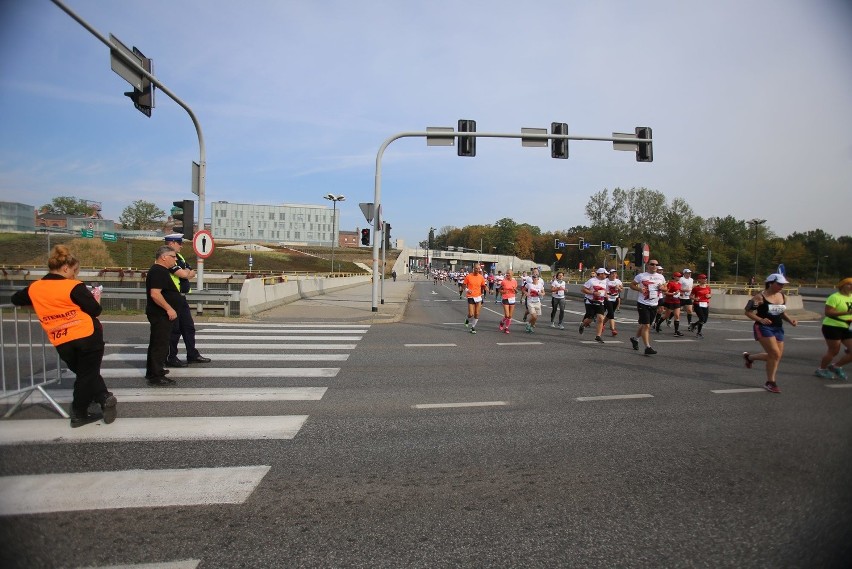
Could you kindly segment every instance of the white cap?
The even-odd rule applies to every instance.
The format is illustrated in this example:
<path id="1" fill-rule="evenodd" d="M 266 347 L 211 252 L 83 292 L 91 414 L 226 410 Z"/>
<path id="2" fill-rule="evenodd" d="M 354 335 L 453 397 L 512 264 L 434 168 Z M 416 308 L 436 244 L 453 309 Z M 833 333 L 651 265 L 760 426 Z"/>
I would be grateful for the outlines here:
<path id="1" fill-rule="evenodd" d="M 605 268 L 601 267 L 596 270 L 596 274 L 603 273 L 607 273 L 607 275 L 609 271 Z"/>
<path id="2" fill-rule="evenodd" d="M 773 273 L 766 278 L 765 283 L 769 283 L 776 282 L 780 284 L 788 284 L 789 282 L 782 273 Z"/>
<path id="3" fill-rule="evenodd" d="M 684 268 L 682 272 L 683 273 L 687 273 L 687 272 L 691 273 L 692 272 L 691 269 L 687 268 Z"/>
<path id="4" fill-rule="evenodd" d="M 184 235 L 180 233 L 171 233 L 173 234 L 166 235 L 164 238 L 165 241 L 183 242 Z"/>

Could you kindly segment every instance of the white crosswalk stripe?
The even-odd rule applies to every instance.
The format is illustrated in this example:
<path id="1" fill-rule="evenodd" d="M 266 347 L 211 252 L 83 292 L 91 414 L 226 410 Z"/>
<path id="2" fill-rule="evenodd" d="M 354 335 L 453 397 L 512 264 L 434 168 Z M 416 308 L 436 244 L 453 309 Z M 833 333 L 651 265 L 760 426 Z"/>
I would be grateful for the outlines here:
<path id="1" fill-rule="evenodd" d="M 308 414 L 286 414 L 290 402 L 319 403 L 330 387 L 315 385 L 317 380 L 336 378 L 341 368 L 327 366 L 348 362 L 351 353 L 369 329 L 369 325 L 321 323 L 275 324 L 197 323 L 197 349 L 214 359 L 211 363 L 169 368 L 168 378 L 178 380 L 177 386 L 149 388 L 144 380 L 147 343 L 107 343 L 101 373 L 119 402 L 119 418 L 108 426 L 101 420 L 72 430 L 64 418 L 8 420 L 0 423 L 0 445 L 125 444 L 138 442 L 180 444 L 185 441 L 292 440 L 310 418 Z M 0 516 L 84 510 L 166 506 L 237 504 L 244 502 L 271 467 L 265 466 L 224 467 L 96 472 L 56 473 L 55 465 L 43 465 L 48 473 L 0 477 Z M 190 402 L 195 415 L 201 405 L 221 402 L 244 402 L 280 405 L 285 414 L 224 416 L 214 412 L 209 416 L 135 416 L 138 403 L 179 405 Z M 69 404 L 73 394 L 66 379 L 62 388 L 48 391 L 59 403 Z M 43 399 L 37 392 L 30 397 L 29 404 L 40 404 Z M 73 380 L 74 374 L 66 370 L 62 377 Z M 204 387 L 206 380 L 216 381 L 215 387 Z M 308 385 L 298 386 L 299 380 L 312 380 Z"/>

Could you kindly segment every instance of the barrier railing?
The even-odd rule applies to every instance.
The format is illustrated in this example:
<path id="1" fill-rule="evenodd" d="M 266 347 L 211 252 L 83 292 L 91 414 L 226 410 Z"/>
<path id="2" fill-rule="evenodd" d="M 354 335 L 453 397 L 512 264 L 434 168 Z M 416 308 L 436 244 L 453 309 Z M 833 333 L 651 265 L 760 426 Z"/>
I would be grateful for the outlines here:
<path id="1" fill-rule="evenodd" d="M 1 304 L 0 309 L 0 366 L 2 376 L 2 389 L 0 400 L 17 397 L 18 399 L 2 418 L 8 418 L 18 410 L 33 392 L 38 391 L 64 419 L 69 417 L 65 410 L 48 394 L 44 387 L 61 381 L 62 363 L 58 354 L 47 339 L 33 312 L 10 304 Z M 26 319 L 21 318 L 21 312 L 26 314 Z"/>

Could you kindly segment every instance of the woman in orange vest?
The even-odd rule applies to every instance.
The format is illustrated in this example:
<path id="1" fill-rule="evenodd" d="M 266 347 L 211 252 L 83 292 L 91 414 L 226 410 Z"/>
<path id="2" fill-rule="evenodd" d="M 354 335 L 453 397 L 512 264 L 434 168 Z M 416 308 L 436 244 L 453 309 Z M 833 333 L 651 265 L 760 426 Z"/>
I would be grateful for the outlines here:
<path id="1" fill-rule="evenodd" d="M 104 350 L 103 329 L 97 317 L 101 312 L 101 304 L 85 284 L 76 278 L 79 271 L 79 262 L 64 245 L 58 245 L 53 248 L 48 263 L 49 273 L 42 278 L 12 296 L 12 303 L 19 306 L 32 306 L 45 332 L 61 358 L 76 375 L 73 392 L 70 424 L 72 429 L 100 419 L 99 415 L 89 414 L 87 410 L 90 402 L 96 402 L 102 407 L 104 423 L 113 423 L 117 414 L 117 400 L 107 388 L 100 372 Z"/>

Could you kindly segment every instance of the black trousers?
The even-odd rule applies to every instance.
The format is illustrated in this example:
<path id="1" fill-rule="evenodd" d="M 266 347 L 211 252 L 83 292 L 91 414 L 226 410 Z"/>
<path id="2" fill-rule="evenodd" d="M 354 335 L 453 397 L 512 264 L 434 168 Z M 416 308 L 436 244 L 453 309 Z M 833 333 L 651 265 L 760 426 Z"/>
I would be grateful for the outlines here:
<path id="1" fill-rule="evenodd" d="M 102 403 L 109 393 L 100 372 L 104 351 L 104 342 L 101 332 L 97 331 L 90 336 L 65 343 L 56 347 L 61 359 L 76 376 L 73 392 L 72 408 L 84 412 L 92 401 Z"/>
<path id="2" fill-rule="evenodd" d="M 172 322 L 165 313 L 160 314 L 146 315 L 150 324 L 150 330 L 149 343 L 147 355 L 146 372 L 147 376 L 164 376 L 164 365 L 168 355 L 170 334 L 172 329 Z"/>
<path id="3" fill-rule="evenodd" d="M 177 358 L 178 354 L 178 345 L 182 335 L 186 349 L 186 355 L 187 359 L 193 359 L 199 357 L 200 353 L 196 348 L 195 336 L 196 332 L 190 306 L 187 302 L 183 302 L 180 308 L 176 309 L 179 317 L 172 324 L 169 343 L 168 354 L 168 359 Z"/>

